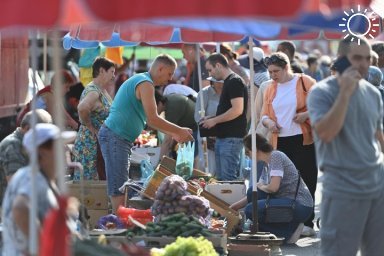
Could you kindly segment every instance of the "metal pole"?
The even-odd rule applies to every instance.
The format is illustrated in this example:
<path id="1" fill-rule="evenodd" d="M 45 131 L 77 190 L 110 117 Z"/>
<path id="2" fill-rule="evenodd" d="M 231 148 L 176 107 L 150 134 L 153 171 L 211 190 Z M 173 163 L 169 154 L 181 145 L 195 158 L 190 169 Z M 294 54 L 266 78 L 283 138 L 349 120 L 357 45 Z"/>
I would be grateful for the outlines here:
<path id="1" fill-rule="evenodd" d="M 43 39 L 43 67 L 44 79 L 44 83 L 45 85 L 49 84 L 47 70 L 47 57 L 48 53 L 47 48 L 47 34 L 48 33 L 44 32 Z"/>
<path id="2" fill-rule="evenodd" d="M 36 177 L 38 170 L 38 161 L 36 141 L 36 135 L 35 126 L 37 122 L 37 119 L 35 111 L 36 109 L 35 99 L 37 84 L 36 80 L 37 64 L 37 53 L 38 49 L 37 44 L 37 32 L 32 30 L 30 35 L 31 41 L 31 63 L 32 69 L 33 91 L 33 95 L 31 104 L 31 108 L 34 114 L 32 116 L 31 123 L 33 148 L 35 148 L 30 156 L 30 160 L 32 171 L 30 174 L 31 176 L 30 208 L 29 217 L 29 254 L 32 256 L 36 256 L 38 253 L 38 238 L 39 238 L 37 230 L 38 230 L 37 225 L 37 194 Z"/>
<path id="3" fill-rule="evenodd" d="M 201 69 L 200 54 L 200 48 L 199 44 L 196 44 L 196 53 L 197 67 L 199 87 L 199 91 L 202 91 L 203 88 L 202 83 Z M 205 173 L 209 173 L 209 168 L 208 170 L 209 163 L 207 145 L 207 141 L 206 137 L 203 137 L 202 140 L 203 144 L 204 160 L 204 167 Z M 200 113 L 202 119 L 205 115 L 204 104 L 204 100 L 202 96 L 200 99 Z M 195 145 L 196 147 L 196 143 L 195 141 Z"/>
<path id="4" fill-rule="evenodd" d="M 59 33 L 57 29 L 55 29 L 53 38 L 52 42 L 53 48 L 53 65 L 55 73 L 55 79 L 53 83 L 54 85 L 53 91 L 54 97 L 56 103 L 54 107 L 54 117 L 56 125 L 63 131 L 65 126 L 64 125 L 63 100 L 63 85 L 62 68 L 61 64 L 62 62 L 62 58 L 60 46 L 61 39 Z M 54 147 L 55 151 L 55 166 L 57 178 L 57 182 L 59 190 L 65 195 L 67 191 L 65 184 L 65 160 L 64 145 L 62 140 L 59 139 L 55 141 Z"/>
<path id="5" fill-rule="evenodd" d="M 252 145 L 252 167 L 251 171 L 252 175 L 252 181 L 253 187 L 252 194 L 252 198 L 253 214 L 252 212 L 253 224 L 251 230 L 252 233 L 258 233 L 258 224 L 257 203 L 258 199 L 257 194 L 257 168 L 256 145 L 256 133 L 255 120 L 256 116 L 255 107 L 255 103 L 253 99 L 255 98 L 254 77 L 254 68 L 253 49 L 254 45 L 253 44 L 253 37 L 249 35 L 249 41 L 248 43 L 249 47 L 249 51 L 250 73 L 250 87 L 251 95 L 250 99 L 251 107 L 251 123 Z"/>

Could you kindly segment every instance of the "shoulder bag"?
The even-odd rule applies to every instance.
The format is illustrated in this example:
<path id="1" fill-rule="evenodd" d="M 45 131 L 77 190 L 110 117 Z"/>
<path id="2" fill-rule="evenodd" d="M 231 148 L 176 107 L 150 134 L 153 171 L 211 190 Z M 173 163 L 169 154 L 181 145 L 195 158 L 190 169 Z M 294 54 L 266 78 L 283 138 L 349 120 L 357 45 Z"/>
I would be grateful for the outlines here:
<path id="1" fill-rule="evenodd" d="M 268 223 L 288 223 L 292 221 L 294 217 L 295 204 L 298 191 L 300 183 L 300 178 L 301 176 L 299 171 L 299 173 L 298 180 L 296 188 L 295 197 L 291 204 L 289 205 L 270 205 L 270 195 L 268 195 L 265 204 L 265 222 Z"/>

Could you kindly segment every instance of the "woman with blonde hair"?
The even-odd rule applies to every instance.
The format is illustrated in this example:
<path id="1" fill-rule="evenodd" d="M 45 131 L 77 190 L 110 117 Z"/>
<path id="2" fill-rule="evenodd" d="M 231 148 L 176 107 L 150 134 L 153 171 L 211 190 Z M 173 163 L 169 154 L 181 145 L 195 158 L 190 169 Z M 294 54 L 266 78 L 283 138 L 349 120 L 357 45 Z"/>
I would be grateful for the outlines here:
<path id="1" fill-rule="evenodd" d="M 304 181 L 308 187 L 313 198 L 316 190 L 318 169 L 316 162 L 315 152 L 307 108 L 306 103 L 307 94 L 316 81 L 307 75 L 301 74 L 297 74 L 292 72 L 289 59 L 287 55 L 281 52 L 277 52 L 264 59 L 273 82 L 267 87 L 264 94 L 264 99 L 261 116 L 261 122 L 272 133 L 270 141 L 274 149 L 282 151 L 289 157 L 300 172 Z M 313 228 L 314 210 L 310 219 L 305 223 L 305 227 L 302 235 L 309 236 L 315 235 Z"/>

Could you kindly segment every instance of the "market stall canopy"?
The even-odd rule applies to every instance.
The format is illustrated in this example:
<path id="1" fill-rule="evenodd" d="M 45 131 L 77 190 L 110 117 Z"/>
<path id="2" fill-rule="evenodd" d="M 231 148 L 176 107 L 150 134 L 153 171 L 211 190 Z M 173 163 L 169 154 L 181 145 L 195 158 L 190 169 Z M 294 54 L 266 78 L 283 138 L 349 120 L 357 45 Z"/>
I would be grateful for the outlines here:
<path id="1" fill-rule="evenodd" d="M 20 28 L 68 28 L 72 25 L 85 24 L 90 24 L 96 22 L 117 23 L 135 21 L 146 21 L 154 19 L 162 19 L 167 18 L 184 20 L 186 22 L 192 18 L 203 18 L 207 19 L 216 18 L 226 18 L 231 17 L 237 20 L 241 19 L 246 21 L 248 19 L 282 21 L 295 17 L 299 17 L 303 13 L 311 13 L 315 12 L 330 13 L 336 10 L 345 10 L 359 5 L 368 7 L 372 0 L 315 0 L 311 1 L 299 0 L 282 1 L 280 0 L 229 0 L 225 1 L 219 0 L 198 0 L 190 1 L 186 5 L 184 1 L 174 0 L 155 1 L 149 0 L 113 0 L 105 1 L 83 0 L 2 0 L 0 11 L 0 29 L 17 27 Z"/>
<path id="2" fill-rule="evenodd" d="M 200 31 L 189 29 L 182 29 L 171 27 L 140 23 L 131 23 L 125 26 L 111 25 L 97 26 L 93 25 L 89 26 L 85 25 L 81 26 L 73 27 L 68 34 L 64 37 L 63 42 L 64 48 L 69 49 L 70 47 L 79 49 L 97 47 L 100 42 L 106 47 L 127 46 L 134 46 L 142 42 L 152 45 L 187 42 L 207 42 L 212 41 L 217 42 L 238 41 L 242 39 L 243 35 L 223 33 L 221 32 Z M 266 27 L 263 30 L 271 29 L 273 28 Z"/>
<path id="3" fill-rule="evenodd" d="M 371 0 L 311 0 L 313 1 L 297 0 L 284 1 L 278 0 L 229 0 L 225 1 L 219 0 L 199 0 L 189 1 L 187 5 L 184 1 L 174 0 L 155 1 L 147 0 L 133 0 L 129 1 L 123 0 L 98 1 L 90 0 L 84 0 L 91 11 L 101 20 L 111 22 L 120 22 L 126 20 L 139 19 L 162 18 L 166 17 L 173 18 L 182 18 L 203 17 L 207 18 L 218 17 L 252 18 L 259 17 L 267 19 L 273 19 L 277 17 L 282 19 L 296 16 L 303 12 L 315 12 L 319 11 L 326 12 L 330 12 L 336 10 L 345 10 L 358 5 L 365 6 L 369 6 Z M 134 9 L 131 13 L 126 10 L 131 10 Z"/>
<path id="4" fill-rule="evenodd" d="M 175 27 L 157 25 L 141 23 L 130 23 L 129 25 L 123 26 L 112 25 L 98 26 L 81 25 L 72 28 L 68 34 L 63 39 L 63 45 L 65 49 L 74 48 L 80 49 L 98 47 L 100 42 L 104 46 L 108 47 L 127 46 L 134 46 L 144 42 L 148 45 L 165 45 L 177 43 L 221 42 L 240 41 L 244 36 L 240 34 L 231 34 L 223 32 L 218 32 L 204 31 L 192 29 L 182 29 Z M 257 35 L 262 35 L 277 36 L 280 32 L 280 26 L 276 24 L 266 24 L 262 22 L 254 30 Z"/>
<path id="5" fill-rule="evenodd" d="M 0 11 L 0 28 L 4 28 L 16 26 L 25 27 L 43 28 L 54 27 L 64 27 L 76 24 L 92 23 L 96 21 L 117 22 L 148 19 L 148 18 L 175 17 L 212 16 L 259 16 L 287 17 L 295 15 L 300 11 L 303 0 L 293 0 L 288 2 L 284 2 L 279 0 L 272 0 L 270 4 L 265 4 L 265 0 L 245 0 L 227 1 L 225 5 L 222 0 L 198 0 L 190 1 L 186 5 L 184 1 L 174 0 L 157 1 L 147 0 L 133 0 L 129 1 L 121 0 L 102 1 L 74 0 L 35 0 L 31 1 L 21 0 L 2 0 Z"/>
<path id="6" fill-rule="evenodd" d="M 75 48 L 80 49 L 98 47 L 100 44 L 107 47 L 128 46 L 143 45 L 143 43 L 151 45 L 162 45 L 172 43 L 226 42 L 240 41 L 246 36 L 251 36 L 259 40 L 307 40 L 320 38 L 331 39 L 339 39 L 343 37 L 344 33 L 339 24 L 345 16 L 345 12 L 338 12 L 330 16 L 318 12 L 314 13 L 304 13 L 298 18 L 287 19 L 283 25 L 277 22 L 266 21 L 262 21 L 251 19 L 236 19 L 232 17 L 224 19 L 218 18 L 204 19 L 192 18 L 186 22 L 181 19 L 168 19 L 152 21 L 161 25 L 144 22 L 132 22 L 125 25 L 84 25 L 72 26 L 71 31 L 63 38 L 63 45 L 65 49 Z M 367 23 L 363 17 L 356 17 L 349 22 L 349 26 L 353 31 L 363 33 L 367 30 Z M 372 38 L 376 36 L 380 33 L 380 28 L 371 33 Z M 178 26 L 186 26 L 189 28 L 179 28 Z M 177 27 L 168 26 L 173 24 Z M 372 19 L 376 19 L 373 15 Z"/>

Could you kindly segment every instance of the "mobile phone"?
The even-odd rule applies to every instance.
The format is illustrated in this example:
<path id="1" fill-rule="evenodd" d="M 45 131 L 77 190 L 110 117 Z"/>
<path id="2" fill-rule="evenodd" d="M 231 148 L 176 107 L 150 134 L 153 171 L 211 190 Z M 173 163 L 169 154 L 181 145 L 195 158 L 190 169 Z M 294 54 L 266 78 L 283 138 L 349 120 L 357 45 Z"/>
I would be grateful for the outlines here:
<path id="1" fill-rule="evenodd" d="M 337 58 L 333 66 L 334 66 L 335 70 L 340 74 L 342 74 L 351 64 L 346 56 L 341 57 Z"/>

